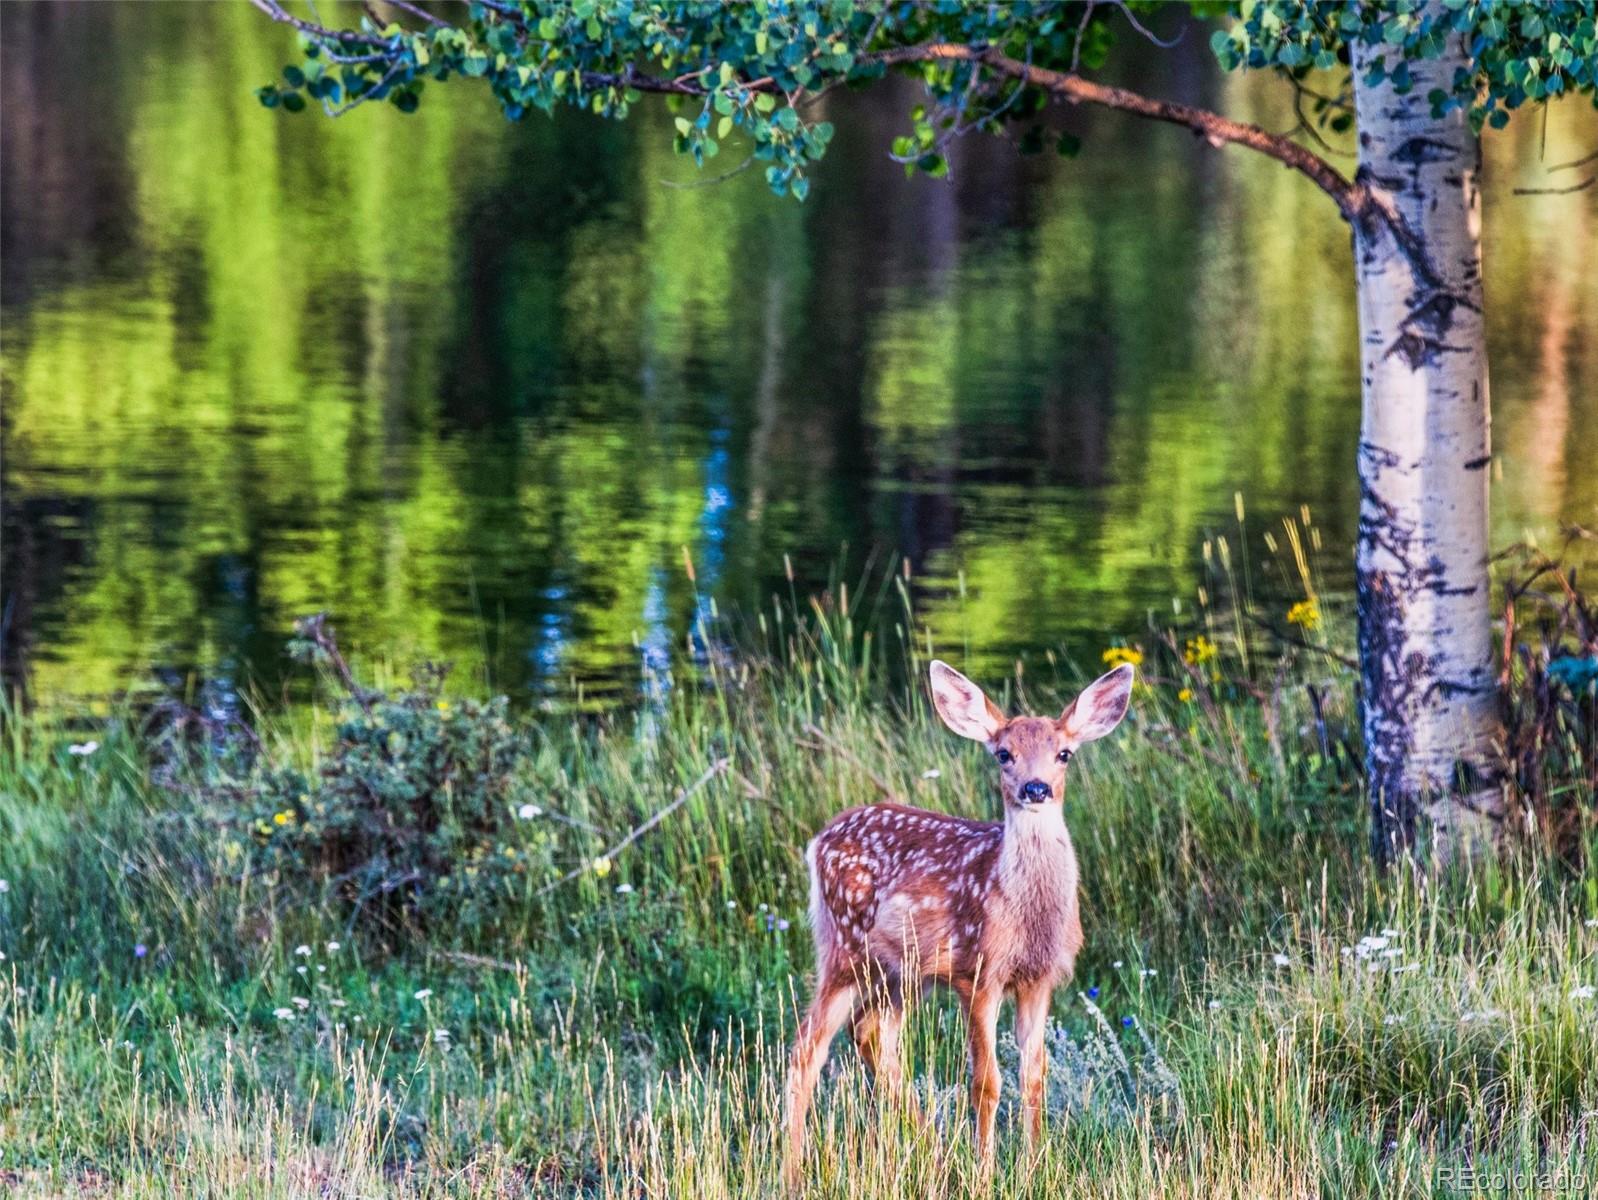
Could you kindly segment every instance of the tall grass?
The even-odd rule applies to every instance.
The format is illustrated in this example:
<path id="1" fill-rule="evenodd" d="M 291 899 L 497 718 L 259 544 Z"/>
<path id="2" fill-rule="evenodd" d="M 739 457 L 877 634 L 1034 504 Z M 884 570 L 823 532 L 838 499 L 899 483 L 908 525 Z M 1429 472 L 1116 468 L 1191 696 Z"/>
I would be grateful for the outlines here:
<path id="1" fill-rule="evenodd" d="M 770 1196 L 775 1190 L 784 1046 L 806 986 L 802 847 L 840 808 L 888 796 L 950 812 L 990 816 L 991 765 L 937 727 L 918 692 L 893 685 L 893 672 L 919 671 L 922 650 L 902 626 L 873 650 L 842 596 L 765 623 L 765 648 L 729 653 L 703 638 L 702 687 L 672 687 L 642 711 L 597 719 L 529 718 L 527 779 L 542 801 L 502 848 L 522 862 L 474 921 L 369 925 L 339 896 L 264 870 L 238 804 L 250 770 L 226 741 L 151 742 L 127 716 L 100 729 L 92 753 L 48 716 L 7 715 L 0 770 L 0 1185 L 26 1195 L 437 1195 Z M 1074 767 L 1066 811 L 1083 865 L 1087 943 L 1074 984 L 1056 999 L 1049 1137 L 1034 1160 L 1007 1126 L 1000 1170 L 1007 1191 L 1040 1196 L 1467 1194 L 1474 1179 L 1521 1173 L 1539 1194 L 1589 1194 L 1598 1166 L 1586 1129 L 1598 1110 L 1598 900 L 1590 883 L 1535 850 L 1446 879 L 1376 871 L 1367 858 L 1363 800 L 1345 747 L 1353 714 L 1352 675 L 1315 649 L 1266 654 L 1227 613 L 1164 643 L 1150 634 L 1132 719 Z M 928 1121 L 882 1110 L 852 1052 L 840 1043 L 817 1103 L 806 1188 L 815 1196 L 984 1196 L 966 1129 L 960 1023 L 936 994 L 914 1013 L 908 1055 Z M 328 723 L 301 713 L 257 722 L 260 761 L 313 766 L 330 752 Z M 1006 686 L 1010 707 L 1055 712 L 1080 679 L 1030 672 Z M 599 870 L 585 868 L 722 757 L 731 764 Z M 1221 647 L 1213 660 L 1188 640 L 1202 631 Z"/>

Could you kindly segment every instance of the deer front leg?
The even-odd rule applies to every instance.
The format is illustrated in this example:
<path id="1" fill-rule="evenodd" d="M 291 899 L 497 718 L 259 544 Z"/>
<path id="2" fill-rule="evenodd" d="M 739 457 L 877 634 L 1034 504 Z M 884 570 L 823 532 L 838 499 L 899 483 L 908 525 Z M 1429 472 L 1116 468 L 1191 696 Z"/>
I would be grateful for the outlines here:
<path id="1" fill-rule="evenodd" d="M 1045 1037 L 1052 989 L 1043 984 L 1034 984 L 1017 991 L 1016 1038 L 1019 1050 L 1023 1124 L 1029 1150 L 1035 1151 L 1041 1135 L 1044 1111 L 1044 1093 L 1048 1060 Z"/>
<path id="2" fill-rule="evenodd" d="M 824 977 L 818 981 L 815 997 L 800 1024 L 791 1056 L 787 1093 L 787 1139 L 784 1166 L 784 1178 L 789 1190 L 796 1190 L 800 1182 L 804 1139 L 805 1118 L 817 1079 L 825 1062 L 830 1042 L 851 1014 L 856 1002 L 857 989 L 849 982 Z"/>
<path id="3" fill-rule="evenodd" d="M 971 1071 L 971 1103 L 976 1119 L 976 1140 L 981 1169 L 984 1175 L 991 1174 L 994 1162 L 994 1128 L 1000 1090 L 1000 1075 L 997 1062 L 995 1042 L 997 1017 L 1002 999 L 1002 988 L 982 986 L 974 990 L 968 1007 Z"/>

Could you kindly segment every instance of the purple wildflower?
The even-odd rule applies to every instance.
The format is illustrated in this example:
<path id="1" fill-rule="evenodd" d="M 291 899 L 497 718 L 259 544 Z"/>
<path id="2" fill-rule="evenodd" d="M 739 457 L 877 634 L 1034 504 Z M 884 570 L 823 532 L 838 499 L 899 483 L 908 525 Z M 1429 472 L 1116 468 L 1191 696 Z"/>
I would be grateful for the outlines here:
<path id="1" fill-rule="evenodd" d="M 1096 1000 L 1099 995 L 1099 988 L 1096 986 L 1090 986 L 1087 991 L 1088 998 L 1091 1000 Z"/>
<path id="2" fill-rule="evenodd" d="M 140 942 L 135 944 L 133 951 L 135 958 L 144 958 L 148 952 L 148 948 L 144 943 Z"/>

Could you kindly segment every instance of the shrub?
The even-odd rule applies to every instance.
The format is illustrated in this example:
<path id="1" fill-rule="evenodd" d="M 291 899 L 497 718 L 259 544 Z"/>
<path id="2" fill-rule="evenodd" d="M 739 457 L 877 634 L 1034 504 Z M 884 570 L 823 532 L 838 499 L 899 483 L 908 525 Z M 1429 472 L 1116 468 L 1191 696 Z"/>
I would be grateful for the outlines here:
<path id="1" fill-rule="evenodd" d="M 522 833 L 516 815 L 537 791 L 527 737 L 510 722 L 504 696 L 483 702 L 446 699 L 441 690 L 447 671 L 436 667 L 420 670 L 408 691 L 374 694 L 356 685 L 319 616 L 301 622 L 297 654 L 333 667 L 346 685 L 332 742 L 313 772 L 269 763 L 259 768 L 244 791 L 244 823 L 257 848 L 257 860 L 285 887 L 349 905 L 351 919 L 389 924 L 410 919 L 480 921 L 506 891 L 522 892 L 530 870 L 540 879 L 548 869 L 540 838 Z"/>

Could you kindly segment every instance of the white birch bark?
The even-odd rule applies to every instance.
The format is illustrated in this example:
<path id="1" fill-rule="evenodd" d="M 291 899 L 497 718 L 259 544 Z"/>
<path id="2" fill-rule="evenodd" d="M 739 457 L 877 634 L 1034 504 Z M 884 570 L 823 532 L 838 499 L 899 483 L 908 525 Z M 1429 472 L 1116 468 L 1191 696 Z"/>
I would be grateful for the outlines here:
<path id="1" fill-rule="evenodd" d="M 1428 832 L 1437 859 L 1447 860 L 1497 843 L 1505 808 L 1489 751 L 1500 727 L 1490 630 L 1488 565 L 1489 407 L 1481 280 L 1479 146 L 1462 112 L 1433 120 L 1427 95 L 1466 63 L 1462 46 L 1453 45 L 1441 59 L 1410 63 L 1414 86 L 1400 97 L 1388 81 L 1368 87 L 1363 78 L 1383 46 L 1354 46 L 1353 68 L 1359 139 L 1359 182 L 1392 217 L 1357 220 L 1354 232 L 1362 369 L 1361 502 L 1356 559 L 1366 761 L 1376 849 L 1384 857 Z"/>

